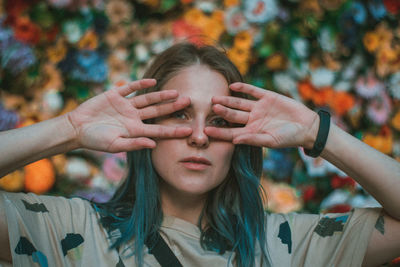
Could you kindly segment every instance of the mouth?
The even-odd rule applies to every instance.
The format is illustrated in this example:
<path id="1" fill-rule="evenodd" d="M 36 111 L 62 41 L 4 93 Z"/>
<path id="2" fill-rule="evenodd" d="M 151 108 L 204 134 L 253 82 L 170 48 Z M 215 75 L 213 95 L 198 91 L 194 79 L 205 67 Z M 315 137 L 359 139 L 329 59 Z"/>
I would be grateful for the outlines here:
<path id="1" fill-rule="evenodd" d="M 210 166 L 211 166 L 211 162 L 208 160 L 204 158 L 200 157 L 187 157 L 189 158 L 185 158 L 180 161 L 183 165 L 185 167 L 188 169 L 193 170 L 203 170 Z"/>

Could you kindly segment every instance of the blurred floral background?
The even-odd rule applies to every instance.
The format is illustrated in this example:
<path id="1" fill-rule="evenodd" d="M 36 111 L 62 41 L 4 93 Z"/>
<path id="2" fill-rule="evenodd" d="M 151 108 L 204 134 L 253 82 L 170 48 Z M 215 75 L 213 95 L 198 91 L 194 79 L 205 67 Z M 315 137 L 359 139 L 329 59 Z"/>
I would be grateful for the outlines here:
<path id="1" fill-rule="evenodd" d="M 323 108 L 330 111 L 335 122 L 348 132 L 389 156 L 400 160 L 400 30 L 399 20 L 400 1 L 390 0 L 349 1 L 343 0 L 231 0 L 217 1 L 195 0 L 140 0 L 136 1 L 118 0 L 0 0 L 0 130 L 22 127 L 68 112 L 86 99 L 118 85 L 140 78 L 144 70 L 153 57 L 175 43 L 183 40 L 216 45 L 226 50 L 227 54 L 245 77 L 246 82 L 289 96 L 304 103 L 314 110 Z M 355 207 L 380 206 L 377 202 L 352 179 L 332 165 L 320 158 L 315 159 L 305 156 L 302 149 L 289 148 L 285 149 L 265 149 L 263 185 L 267 193 L 266 209 L 275 212 L 343 212 Z M 112 154 L 83 150 L 76 150 L 31 164 L 0 179 L 0 187 L 9 191 L 20 191 L 70 196 L 75 195 L 107 201 L 124 176 L 126 162 L 124 153 Z"/>

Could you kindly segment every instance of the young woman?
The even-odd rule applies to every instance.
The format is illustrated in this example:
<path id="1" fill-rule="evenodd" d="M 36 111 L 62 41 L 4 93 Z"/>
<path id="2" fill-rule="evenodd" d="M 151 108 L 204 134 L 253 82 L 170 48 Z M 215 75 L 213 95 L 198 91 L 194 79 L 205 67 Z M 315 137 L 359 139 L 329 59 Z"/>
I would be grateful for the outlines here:
<path id="1" fill-rule="evenodd" d="M 157 57 L 141 80 L 110 90 L 87 101 L 68 114 L 27 127 L 0 133 L 0 175 L 4 175 L 24 165 L 39 159 L 78 148 L 84 148 L 111 152 L 128 151 L 129 174 L 110 202 L 102 204 L 75 198 L 70 199 L 30 194 L 0 192 L 0 258 L 19 266 L 159 266 L 164 263 L 155 250 L 162 243 L 156 233 L 159 233 L 172 252 L 166 259 L 174 258 L 185 266 L 378 266 L 400 255 L 400 200 L 397 196 L 400 191 L 400 164 L 361 142 L 330 122 L 326 113 L 318 114 L 290 98 L 244 83 L 238 71 L 222 52 L 213 47 L 178 43 Z M 319 154 L 355 179 L 382 204 L 383 209 L 356 209 L 344 214 L 307 215 L 303 214 L 267 214 L 263 211 L 259 182 L 261 171 L 261 150 L 263 146 L 273 148 L 302 146 L 315 156 Z"/>

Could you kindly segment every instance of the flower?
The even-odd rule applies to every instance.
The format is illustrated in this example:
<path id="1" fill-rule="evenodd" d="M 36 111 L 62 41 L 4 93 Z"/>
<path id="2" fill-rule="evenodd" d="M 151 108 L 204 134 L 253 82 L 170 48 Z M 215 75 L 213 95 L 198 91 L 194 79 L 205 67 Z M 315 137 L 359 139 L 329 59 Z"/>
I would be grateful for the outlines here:
<path id="1" fill-rule="evenodd" d="M 281 53 L 275 53 L 273 54 L 267 58 L 265 62 L 268 69 L 275 71 L 281 70 L 285 70 L 287 66 L 287 59 L 285 55 Z"/>
<path id="2" fill-rule="evenodd" d="M 349 191 L 344 189 L 335 189 L 321 202 L 320 207 L 322 209 L 327 209 L 337 205 L 344 204 L 345 204 L 351 199 L 351 195 Z"/>
<path id="3" fill-rule="evenodd" d="M 271 176 L 276 179 L 285 179 L 291 177 L 293 170 L 294 166 L 294 162 L 291 158 L 291 154 L 292 150 L 290 149 L 268 149 L 267 155 L 264 157 L 263 164 L 263 171 L 267 173 Z"/>
<path id="4" fill-rule="evenodd" d="M 304 58 L 308 57 L 309 51 L 309 42 L 304 38 L 298 37 L 291 39 L 291 44 L 294 52 L 297 57 L 300 58 Z"/>
<path id="5" fill-rule="evenodd" d="M 14 75 L 18 74 L 22 71 L 36 63 L 36 58 L 33 52 L 32 48 L 25 44 L 19 42 L 14 39 L 12 39 L 4 50 L 0 51 L 1 55 L 1 66 L 9 70 Z"/>
<path id="6" fill-rule="evenodd" d="M 396 0 L 383 0 L 383 3 L 387 11 L 389 11 L 391 14 L 396 15 L 399 13 L 400 9 L 400 2 Z"/>
<path id="7" fill-rule="evenodd" d="M 12 129 L 16 127 L 19 120 L 19 117 L 17 113 L 13 111 L 5 109 L 1 103 L 0 101 L 0 131 L 2 131 Z"/>
<path id="8" fill-rule="evenodd" d="M 80 40 L 77 45 L 79 49 L 92 50 L 93 50 L 97 49 L 98 45 L 98 37 L 96 33 L 92 30 L 88 30 Z"/>
<path id="9" fill-rule="evenodd" d="M 54 185 L 55 181 L 55 171 L 50 160 L 46 158 L 27 165 L 24 167 L 25 177 L 25 191 L 32 192 L 36 194 L 42 194 L 50 190 L 53 185 Z"/>
<path id="10" fill-rule="evenodd" d="M 223 3 L 225 8 L 230 8 L 234 6 L 238 6 L 240 4 L 240 0 L 224 0 Z"/>
<path id="11" fill-rule="evenodd" d="M 315 158 L 307 156 L 304 152 L 304 149 L 300 147 L 299 149 L 298 147 L 298 152 L 306 167 L 308 176 L 313 177 L 321 177 L 325 176 L 329 173 L 335 173 L 341 176 L 347 176 L 345 173 L 329 162 L 324 159 L 320 157 Z"/>
<path id="12" fill-rule="evenodd" d="M 234 39 L 234 46 L 240 49 L 250 49 L 253 43 L 253 39 L 251 33 L 250 35 L 249 31 L 244 31 L 237 34 Z"/>
<path id="13" fill-rule="evenodd" d="M 15 33 L 15 37 L 16 39 L 26 43 L 35 45 L 36 44 L 40 41 L 41 33 L 41 29 L 36 24 L 32 23 L 28 17 L 23 16 L 17 18 L 14 28 Z"/>
<path id="14" fill-rule="evenodd" d="M 64 8 L 70 6 L 72 4 L 73 0 L 47 0 L 47 1 L 50 5 L 55 7 L 58 8 Z"/>
<path id="15" fill-rule="evenodd" d="M 379 37 L 375 32 L 371 31 L 370 31 L 366 33 L 363 38 L 363 43 L 368 52 L 375 52 L 378 48 L 380 46 Z"/>
<path id="16" fill-rule="evenodd" d="M 83 34 L 83 32 L 80 25 L 80 22 L 76 20 L 67 20 L 62 26 L 62 30 L 66 36 L 66 38 L 70 43 L 74 43 L 78 42 L 81 38 Z"/>
<path id="17" fill-rule="evenodd" d="M 387 82 L 388 88 L 392 96 L 396 99 L 400 100 L 400 72 L 397 72 L 390 76 L 388 83 Z"/>
<path id="18" fill-rule="evenodd" d="M 104 40 L 106 43 L 110 48 L 114 48 L 119 45 L 124 44 L 128 36 L 127 30 L 126 30 L 124 26 L 120 25 L 111 25 L 108 29 L 105 35 Z"/>
<path id="19" fill-rule="evenodd" d="M 372 15 L 373 18 L 378 21 L 385 17 L 387 12 L 382 0 L 369 0 L 368 2 L 368 6 L 369 10 Z"/>
<path id="20" fill-rule="evenodd" d="M 265 190 L 264 200 L 265 200 L 264 204 L 264 208 L 272 212 L 279 213 L 285 213 L 297 211 L 302 208 L 302 200 L 298 191 L 294 188 L 284 183 L 274 183 L 273 181 L 262 178 L 260 183 Z"/>
<path id="21" fill-rule="evenodd" d="M 318 40 L 321 47 L 324 51 L 329 52 L 335 52 L 336 50 L 336 36 L 331 28 L 325 26 L 321 28 L 318 36 Z"/>
<path id="22" fill-rule="evenodd" d="M 365 9 L 364 5 L 360 2 L 352 2 L 350 7 L 350 11 L 353 16 L 354 21 L 358 24 L 362 24 L 365 22 L 367 15 L 366 9 Z"/>
<path id="23" fill-rule="evenodd" d="M 391 120 L 391 123 L 394 128 L 400 132 L 400 110 L 398 110 Z"/>
<path id="24" fill-rule="evenodd" d="M 368 105 L 367 110 L 367 114 L 368 118 L 372 120 L 375 124 L 380 125 L 381 125 L 385 124 L 388 119 L 391 112 L 392 108 L 391 100 L 390 99 L 385 91 L 381 91 L 379 95 L 373 99 L 371 101 Z"/>
<path id="25" fill-rule="evenodd" d="M 278 15 L 279 11 L 278 3 L 274 0 L 246 0 L 248 1 L 244 1 L 244 15 L 250 23 L 265 23 L 272 20 Z"/>
<path id="26" fill-rule="evenodd" d="M 311 71 L 311 82 L 314 86 L 318 88 L 319 87 L 331 86 L 333 84 L 335 77 L 335 72 L 323 67 L 321 67 Z"/>
<path id="27" fill-rule="evenodd" d="M 355 90 L 358 94 L 364 98 L 370 99 L 378 95 L 384 88 L 384 84 L 375 77 L 374 73 L 370 70 L 365 76 L 360 76 L 357 80 L 355 84 Z"/>
<path id="28" fill-rule="evenodd" d="M 288 94 L 295 99 L 299 99 L 299 97 L 297 89 L 297 84 L 296 82 L 288 73 L 284 72 L 277 72 L 279 73 L 274 73 L 273 78 L 273 82 L 276 88 L 278 88 L 280 92 L 284 92 L 282 93 Z"/>
<path id="29" fill-rule="evenodd" d="M 312 102 L 317 106 L 325 106 L 329 104 L 332 100 L 333 99 L 335 94 L 333 88 L 331 87 L 324 87 L 323 89 L 317 90 L 316 90 L 312 96 Z"/>
<path id="30" fill-rule="evenodd" d="M 372 133 L 367 133 L 363 136 L 362 141 L 376 149 L 385 154 L 389 154 L 392 152 L 393 142 L 393 136 L 391 130 L 387 127 L 383 127 L 383 130 L 378 135 L 370 134 Z"/>
<path id="31" fill-rule="evenodd" d="M 202 34 L 202 30 L 199 28 L 192 25 L 189 25 L 186 21 L 182 20 L 178 20 L 173 22 L 172 28 L 172 32 L 174 37 L 179 40 L 181 39 L 185 39 L 190 42 L 194 44 L 203 44 L 202 38 L 199 36 Z"/>
<path id="32" fill-rule="evenodd" d="M 225 25 L 228 33 L 232 35 L 234 35 L 242 31 L 248 30 L 250 26 L 246 18 L 242 12 L 240 8 L 235 6 L 226 10 L 225 17 Z"/>
<path id="33" fill-rule="evenodd" d="M 200 10 L 196 8 L 192 8 L 185 12 L 185 13 L 183 16 L 183 18 L 188 24 L 196 27 L 201 29 L 206 25 L 209 18 Z"/>
<path id="34" fill-rule="evenodd" d="M 346 92 L 342 91 L 338 92 L 336 92 L 334 96 L 332 98 L 329 105 L 335 112 L 338 116 L 342 116 L 343 115 L 347 112 L 354 106 L 355 102 L 354 96 Z"/>
<path id="35" fill-rule="evenodd" d="M 102 82 L 106 80 L 108 72 L 108 67 L 102 55 L 99 54 L 95 51 L 81 51 L 75 55 L 75 59 L 76 67 L 72 69 L 71 74 L 72 78 L 84 81 L 91 82 Z"/>
<path id="36" fill-rule="evenodd" d="M 227 55 L 230 60 L 232 61 L 242 74 L 245 74 L 248 70 L 249 64 L 248 62 L 250 58 L 250 51 L 245 49 L 240 49 L 236 47 L 233 47 L 227 51 Z"/>
<path id="37" fill-rule="evenodd" d="M 65 57 L 67 53 L 67 48 L 65 40 L 62 38 L 61 38 L 56 42 L 55 46 L 51 46 L 47 48 L 46 52 L 47 54 L 47 56 L 50 62 L 55 64 L 63 60 Z"/>
<path id="38" fill-rule="evenodd" d="M 313 86 L 309 81 L 305 80 L 306 81 L 300 81 L 298 84 L 298 90 L 301 96 L 305 101 L 313 99 L 312 98 L 312 97 L 316 90 Z"/>
<path id="39" fill-rule="evenodd" d="M 124 22 L 129 22 L 131 19 L 133 15 L 133 8 L 132 4 L 126 1 L 122 0 L 111 0 L 106 4 L 106 8 L 105 11 L 107 15 L 110 20 L 111 24 L 118 24 Z"/>
<path id="40" fill-rule="evenodd" d="M 334 11 L 332 10 L 337 10 L 342 4 L 345 1 L 343 0 L 319 0 L 320 5 L 327 10 Z"/>

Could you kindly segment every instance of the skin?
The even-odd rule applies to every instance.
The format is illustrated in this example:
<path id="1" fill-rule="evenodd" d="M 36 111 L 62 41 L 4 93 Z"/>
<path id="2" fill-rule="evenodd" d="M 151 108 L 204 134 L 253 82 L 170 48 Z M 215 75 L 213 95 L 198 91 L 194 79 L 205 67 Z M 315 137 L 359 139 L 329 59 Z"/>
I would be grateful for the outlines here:
<path id="1" fill-rule="evenodd" d="M 154 167 L 161 178 L 160 190 L 164 214 L 180 217 L 195 224 L 200 213 L 208 192 L 220 184 L 225 178 L 229 170 L 232 156 L 235 146 L 230 142 L 209 138 L 203 130 L 208 126 L 225 126 L 229 124 L 218 115 L 212 111 L 212 96 L 228 96 L 230 92 L 226 79 L 219 73 L 203 65 L 195 65 L 182 70 L 165 84 L 161 90 L 166 91 L 175 89 L 181 97 L 190 97 L 191 104 L 181 111 L 156 120 L 156 124 L 168 126 L 189 126 L 192 130 L 192 134 L 184 138 L 164 139 L 158 140 L 156 146 L 152 151 L 152 158 Z M 201 157 L 207 159 L 211 164 L 200 170 L 189 168 L 181 161 L 188 157 Z"/>
<path id="2" fill-rule="evenodd" d="M 163 147 L 164 139 L 172 138 L 171 142 L 177 142 L 176 151 L 173 151 L 174 159 L 179 159 L 180 153 L 206 153 L 212 163 L 218 162 L 218 166 L 222 166 L 224 161 L 230 162 L 229 149 L 225 149 L 225 157 L 215 158 L 206 151 L 224 140 L 229 147 L 239 143 L 272 148 L 300 146 L 306 148 L 312 148 L 318 132 L 319 118 L 317 114 L 302 104 L 282 95 L 244 83 L 229 84 L 229 89 L 251 95 L 255 100 L 248 100 L 229 96 L 229 92 L 218 94 L 213 93 L 213 98 L 206 100 L 207 104 L 215 114 L 232 123 L 237 123 L 245 125 L 239 128 L 221 127 L 219 118 L 218 125 L 210 124 L 205 114 L 213 114 L 202 105 L 197 105 L 195 95 L 179 96 L 178 91 L 183 88 L 172 88 L 149 94 L 127 98 L 132 92 L 155 85 L 155 79 L 144 79 L 106 92 L 90 99 L 71 112 L 55 118 L 29 126 L 0 133 L 0 144 L 2 155 L 8 155 L 0 158 L 0 177 L 31 162 L 60 153 L 64 153 L 78 147 L 110 152 L 118 152 L 147 148 Z M 397 194 L 400 190 L 400 163 L 368 146 L 331 123 L 328 139 L 321 156 L 345 172 L 354 179 L 376 199 L 383 207 L 383 222 L 384 234 L 379 230 L 374 228 L 362 266 L 378 266 L 400 255 L 400 199 Z M 162 177 L 162 202 L 165 213 L 173 215 L 190 222 L 196 221 L 206 192 L 218 185 L 225 177 L 223 168 L 211 166 L 206 175 L 181 169 L 182 176 L 174 176 L 174 170 L 159 171 Z M 0 259 L 11 261 L 7 224 L 4 214 L 4 204 L 0 198 Z M 187 107 L 192 103 L 190 98 L 194 98 L 195 111 L 192 119 L 182 124 L 167 124 L 163 117 Z M 219 78 L 215 77 L 211 80 L 201 80 L 194 84 L 187 81 L 191 86 L 200 86 L 205 81 L 214 85 Z M 142 121 L 149 118 L 160 118 L 159 124 L 145 125 Z M 154 161 L 163 160 L 158 156 L 153 154 Z M 171 166 L 179 166 L 171 157 Z M 169 156 L 170 151 L 164 148 L 165 157 Z M 195 75 L 206 75 L 207 71 L 198 72 Z M 208 85 L 200 88 L 206 90 Z M 174 118 L 186 118 L 179 116 Z"/>

